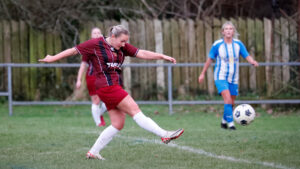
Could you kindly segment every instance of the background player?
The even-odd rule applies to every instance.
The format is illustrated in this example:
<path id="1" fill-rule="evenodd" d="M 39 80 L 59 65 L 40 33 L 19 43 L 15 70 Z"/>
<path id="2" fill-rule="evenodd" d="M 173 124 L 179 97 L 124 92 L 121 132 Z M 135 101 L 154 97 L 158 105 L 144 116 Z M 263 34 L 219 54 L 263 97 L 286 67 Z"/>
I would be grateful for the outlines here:
<path id="1" fill-rule="evenodd" d="M 229 20 L 222 25 L 221 31 L 223 38 L 219 40 L 215 41 L 209 53 L 207 60 L 203 69 L 198 79 L 199 83 L 202 83 L 204 80 L 206 71 L 212 62 L 212 60 L 217 60 L 214 69 L 214 76 L 215 84 L 219 94 L 221 94 L 224 101 L 224 112 L 221 124 L 221 128 L 227 129 L 229 127 L 230 130 L 234 130 L 236 129 L 234 125 L 232 112 L 235 99 L 238 94 L 239 67 L 239 57 L 240 55 L 244 58 L 251 64 L 258 67 L 258 64 L 249 54 L 244 45 L 240 40 L 236 39 L 238 34 L 234 25 Z"/>
<path id="2" fill-rule="evenodd" d="M 82 77 L 84 73 L 85 72 L 86 72 L 85 79 L 86 77 L 86 82 L 89 94 L 91 98 L 92 103 L 91 108 L 92 116 L 96 125 L 100 127 L 106 125 L 105 121 L 103 117 L 103 113 L 108 110 L 103 102 L 100 109 L 100 99 L 96 93 L 96 89 L 95 82 L 96 79 L 95 72 L 93 69 L 93 67 L 90 60 L 88 62 L 82 61 L 79 69 L 77 78 L 76 87 L 78 89 L 81 87 Z M 96 27 L 91 30 L 91 38 L 98 38 L 102 37 L 102 34 L 100 29 Z"/>

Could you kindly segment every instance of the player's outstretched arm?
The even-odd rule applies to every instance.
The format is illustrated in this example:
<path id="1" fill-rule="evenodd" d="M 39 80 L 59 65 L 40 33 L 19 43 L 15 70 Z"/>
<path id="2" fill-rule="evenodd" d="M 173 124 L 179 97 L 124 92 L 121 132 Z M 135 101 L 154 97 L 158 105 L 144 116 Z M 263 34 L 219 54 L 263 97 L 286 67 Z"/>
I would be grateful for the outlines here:
<path id="1" fill-rule="evenodd" d="M 253 57 L 249 55 L 249 56 L 246 57 L 246 60 L 251 64 L 256 67 L 259 66 L 258 62 L 257 61 L 253 59 Z"/>
<path id="2" fill-rule="evenodd" d="M 172 57 L 162 54 L 154 52 L 153 52 L 146 50 L 139 50 L 136 56 L 138 58 L 144 59 L 147 60 L 157 60 L 162 59 L 173 63 L 176 64 L 176 59 Z"/>
<path id="3" fill-rule="evenodd" d="M 63 51 L 53 56 L 49 55 L 48 55 L 44 58 L 43 59 L 39 59 L 39 62 L 44 62 L 49 63 L 54 62 L 63 58 L 71 56 L 78 54 L 78 51 L 73 47 L 74 48 L 70 48 Z"/>

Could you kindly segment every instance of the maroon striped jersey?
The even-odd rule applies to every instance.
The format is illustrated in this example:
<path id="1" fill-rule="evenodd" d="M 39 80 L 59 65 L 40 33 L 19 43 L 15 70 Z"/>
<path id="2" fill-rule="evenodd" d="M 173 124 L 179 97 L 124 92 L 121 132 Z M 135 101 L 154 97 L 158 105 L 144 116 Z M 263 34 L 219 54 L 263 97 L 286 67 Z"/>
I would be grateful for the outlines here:
<path id="1" fill-rule="evenodd" d="M 124 47 L 122 47 L 118 50 L 114 49 L 113 47 L 108 44 L 104 37 L 99 38 L 91 39 L 84 42 L 76 46 L 75 47 L 82 56 L 82 61 L 89 63 L 92 63 L 93 70 L 96 77 L 95 85 L 97 89 L 108 86 L 117 85 L 122 85 L 122 72 L 121 67 L 126 56 L 130 56 L 135 57 L 139 49 L 128 43 L 126 43 Z"/>

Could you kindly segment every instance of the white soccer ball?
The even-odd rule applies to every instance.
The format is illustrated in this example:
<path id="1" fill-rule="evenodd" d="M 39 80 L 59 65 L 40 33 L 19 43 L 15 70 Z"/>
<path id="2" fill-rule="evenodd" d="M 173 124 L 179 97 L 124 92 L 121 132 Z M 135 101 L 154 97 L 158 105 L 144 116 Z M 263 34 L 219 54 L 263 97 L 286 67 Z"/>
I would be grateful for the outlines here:
<path id="1" fill-rule="evenodd" d="M 251 105 L 247 104 L 240 104 L 242 105 L 238 105 L 234 110 L 233 113 L 233 117 L 235 121 L 236 122 L 244 126 L 247 125 L 248 125 L 254 120 L 255 116 L 255 111 Z"/>

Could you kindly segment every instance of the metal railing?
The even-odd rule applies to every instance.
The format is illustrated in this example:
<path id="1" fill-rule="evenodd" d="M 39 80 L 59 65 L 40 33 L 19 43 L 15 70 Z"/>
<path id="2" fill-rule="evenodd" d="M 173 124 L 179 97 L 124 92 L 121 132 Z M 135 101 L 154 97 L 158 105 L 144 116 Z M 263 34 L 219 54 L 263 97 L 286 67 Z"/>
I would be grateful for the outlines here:
<path id="1" fill-rule="evenodd" d="M 7 86 L 8 92 L 0 92 L 0 96 L 7 96 L 8 98 L 9 116 L 13 115 L 13 105 L 86 105 L 92 103 L 88 101 L 14 101 L 12 97 L 12 67 L 51 67 L 56 68 L 61 67 L 67 67 L 72 68 L 81 66 L 78 64 L 29 64 L 7 63 L 5 64 L 1 63 L 0 67 L 7 67 Z M 132 63 L 128 64 L 124 64 L 123 67 L 167 67 L 168 75 L 168 101 L 135 101 L 139 104 L 148 104 L 169 105 L 169 114 L 173 114 L 173 105 L 190 104 L 224 104 L 222 100 L 200 101 L 177 101 L 173 100 L 172 85 L 172 67 L 203 67 L 205 63 L 176 63 L 178 64 L 164 63 L 160 64 L 156 63 Z M 283 100 L 236 100 L 235 103 L 238 104 L 246 103 L 251 104 L 300 104 L 300 99 L 287 99 Z M 280 62 L 272 62 L 268 63 L 259 63 L 260 66 L 300 66 L 300 62 L 286 62 L 284 63 Z M 246 63 L 240 63 L 239 66 L 250 66 L 250 64 Z"/>

